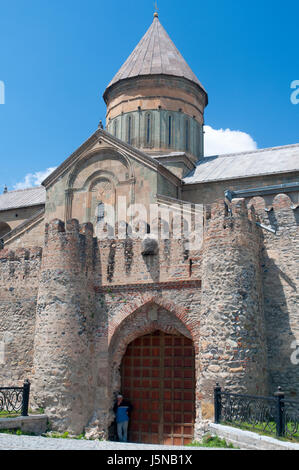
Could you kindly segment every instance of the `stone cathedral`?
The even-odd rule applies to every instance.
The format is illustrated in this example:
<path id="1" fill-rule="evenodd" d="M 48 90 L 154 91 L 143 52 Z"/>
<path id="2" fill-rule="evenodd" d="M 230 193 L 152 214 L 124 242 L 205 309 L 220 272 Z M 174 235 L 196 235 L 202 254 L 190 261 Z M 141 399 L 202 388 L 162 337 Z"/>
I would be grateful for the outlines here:
<path id="1" fill-rule="evenodd" d="M 203 422 L 213 419 L 213 390 L 217 381 L 225 390 L 258 395 L 273 394 L 279 385 L 289 397 L 299 397 L 299 366 L 294 357 L 299 339 L 299 313 L 296 303 L 298 283 L 299 163 L 299 144 L 240 153 L 204 157 L 204 114 L 208 101 L 207 92 L 169 37 L 155 12 L 152 25 L 105 90 L 103 97 L 107 106 L 106 127 L 102 125 L 38 187 L 15 191 L 5 191 L 0 196 L 0 339 L 6 348 L 0 374 L 2 386 L 20 385 L 27 377 L 31 383 L 30 408 L 43 408 L 53 430 L 108 438 L 114 417 L 112 409 L 116 394 L 121 392 L 134 404 L 129 437 L 132 442 L 185 444 L 198 437 Z M 201 244 L 191 242 L 200 233 Z"/>

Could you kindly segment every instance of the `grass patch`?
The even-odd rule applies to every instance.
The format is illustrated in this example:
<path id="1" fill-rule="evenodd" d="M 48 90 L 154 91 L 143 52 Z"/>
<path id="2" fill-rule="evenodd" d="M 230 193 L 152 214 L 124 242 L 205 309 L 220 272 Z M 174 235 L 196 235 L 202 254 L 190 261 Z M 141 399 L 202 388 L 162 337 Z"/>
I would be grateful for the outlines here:
<path id="1" fill-rule="evenodd" d="M 35 436 L 36 434 L 32 432 L 27 432 L 23 431 L 20 429 L 0 429 L 0 433 L 3 434 L 17 435 L 19 436 L 24 435 L 31 436 Z"/>
<path id="2" fill-rule="evenodd" d="M 76 435 L 70 435 L 68 431 L 64 432 L 65 433 L 60 433 L 52 431 L 49 431 L 49 432 L 42 434 L 42 436 L 47 438 L 66 439 L 73 439 L 80 440 L 85 439 L 85 435 L 84 434 Z"/>
<path id="3" fill-rule="evenodd" d="M 5 410 L 1 410 L 3 411 L 0 411 L 0 418 L 10 418 L 21 417 L 21 410 L 17 412 L 9 412 Z M 44 410 L 42 408 L 35 410 L 29 409 L 28 411 L 28 415 L 44 414 Z"/>
<path id="4" fill-rule="evenodd" d="M 1 411 L 0 414 L 0 418 L 12 418 L 21 416 L 21 412 L 12 412 L 10 413 L 6 411 Z"/>
<path id="5" fill-rule="evenodd" d="M 186 446 L 191 447 L 205 447 L 218 448 L 222 448 L 237 449 L 231 443 L 229 444 L 224 440 L 226 439 L 222 439 L 217 436 L 212 436 L 208 434 L 204 436 L 201 442 L 197 441 L 194 441 Z"/>
<path id="6" fill-rule="evenodd" d="M 299 441 L 299 430 L 293 435 L 295 436 L 291 436 L 283 437 L 285 436 L 278 437 L 275 432 L 275 428 L 276 428 L 275 422 L 272 422 L 268 423 L 268 426 L 271 426 L 273 429 L 272 433 L 270 430 L 265 429 L 266 423 L 260 423 L 256 424 L 254 428 L 253 428 L 251 424 L 245 422 L 240 424 L 227 422 L 222 422 L 221 424 L 228 426 L 234 427 L 242 430 L 249 431 L 253 432 L 259 435 L 263 435 L 277 439 L 282 441 L 289 442 L 298 443 Z"/>

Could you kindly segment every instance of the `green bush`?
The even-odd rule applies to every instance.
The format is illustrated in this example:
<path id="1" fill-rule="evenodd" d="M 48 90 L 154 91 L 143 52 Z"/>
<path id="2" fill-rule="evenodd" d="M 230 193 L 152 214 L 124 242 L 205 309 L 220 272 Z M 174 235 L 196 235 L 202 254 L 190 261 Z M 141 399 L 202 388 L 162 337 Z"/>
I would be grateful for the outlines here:
<path id="1" fill-rule="evenodd" d="M 202 442 L 194 441 L 190 444 L 187 445 L 190 447 L 205 447 L 224 448 L 234 448 L 233 444 L 228 444 L 225 440 L 220 438 L 217 436 L 213 436 L 209 434 L 208 434 L 203 437 Z"/>

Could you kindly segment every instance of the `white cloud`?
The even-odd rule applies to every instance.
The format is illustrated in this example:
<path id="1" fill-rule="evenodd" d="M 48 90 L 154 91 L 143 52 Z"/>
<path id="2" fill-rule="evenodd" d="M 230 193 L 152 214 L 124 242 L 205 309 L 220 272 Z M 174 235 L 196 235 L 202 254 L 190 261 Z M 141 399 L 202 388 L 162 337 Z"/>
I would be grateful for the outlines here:
<path id="1" fill-rule="evenodd" d="M 242 152 L 244 151 L 257 150 L 257 144 L 250 135 L 244 132 L 227 129 L 214 129 L 210 126 L 204 126 L 205 135 L 204 136 L 204 145 L 205 149 L 204 152 L 205 156 L 209 156 L 222 154 Z"/>
<path id="2" fill-rule="evenodd" d="M 34 173 L 29 173 L 25 175 L 24 180 L 15 184 L 13 188 L 14 190 L 25 189 L 30 187 L 39 186 L 45 178 L 51 174 L 56 168 L 57 167 L 50 167 L 43 171 L 38 171 Z"/>

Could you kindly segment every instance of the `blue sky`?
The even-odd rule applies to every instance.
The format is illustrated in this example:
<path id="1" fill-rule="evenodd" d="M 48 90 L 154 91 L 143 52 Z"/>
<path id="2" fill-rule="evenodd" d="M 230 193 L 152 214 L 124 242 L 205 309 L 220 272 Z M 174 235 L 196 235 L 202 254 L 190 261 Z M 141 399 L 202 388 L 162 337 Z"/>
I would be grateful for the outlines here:
<path id="1" fill-rule="evenodd" d="M 46 170 L 57 166 L 94 132 L 100 119 L 105 120 L 105 107 L 102 97 L 105 88 L 151 24 L 154 10 L 152 0 L 103 1 L 99 0 L 14 0 L 6 2 L 0 2 L 0 80 L 5 86 L 5 104 L 0 105 L 0 193 L 5 183 L 11 189 L 21 186 L 27 176 L 28 183 L 35 184 Z M 299 2 L 271 0 L 211 0 L 207 2 L 196 0 L 159 0 L 158 4 L 160 21 L 194 72 L 208 91 L 209 101 L 205 117 L 206 125 L 215 130 L 226 129 L 241 131 L 260 148 L 299 143 L 299 106 L 291 103 L 291 82 L 299 79 L 299 59 L 298 40 Z M 224 135 L 217 132 L 216 139 Z M 223 142 L 223 154 L 227 150 Z"/>

